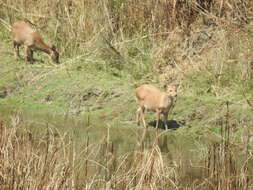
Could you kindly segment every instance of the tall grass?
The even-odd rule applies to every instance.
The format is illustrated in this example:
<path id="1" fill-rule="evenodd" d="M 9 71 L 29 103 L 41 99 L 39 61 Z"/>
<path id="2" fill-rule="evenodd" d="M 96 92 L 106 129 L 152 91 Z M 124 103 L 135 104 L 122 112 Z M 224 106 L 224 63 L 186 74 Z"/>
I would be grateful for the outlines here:
<path id="1" fill-rule="evenodd" d="M 201 1 L 197 0 L 185 1 L 174 0 L 176 1 L 146 0 L 134 0 L 122 1 L 106 0 L 102 1 L 96 0 L 72 1 L 68 0 L 58 1 L 50 1 L 36 2 L 38 1 L 2 0 L 0 10 L 0 18 L 10 24 L 19 19 L 28 21 L 38 29 L 43 31 L 49 39 L 56 41 L 61 48 L 62 52 L 72 55 L 83 50 L 89 51 L 93 51 L 94 45 L 103 37 L 113 44 L 121 52 L 118 48 L 115 43 L 127 40 L 137 36 L 151 35 L 152 42 L 156 39 L 163 39 L 167 37 L 171 31 L 178 27 L 183 29 L 184 33 L 189 36 L 191 30 L 195 23 L 202 19 L 202 24 L 213 25 L 211 24 L 222 25 L 224 24 L 229 25 L 242 26 L 252 20 L 253 13 L 251 8 L 253 4 L 250 0 L 245 1 L 237 0 L 230 0 L 225 2 L 216 0 L 207 0 Z"/>
<path id="2" fill-rule="evenodd" d="M 179 0 L 172 1 L 150 0 L 105 0 L 63 1 L 1 0 L 0 5 L 0 17 L 2 26 L 0 30 L 0 36 L 10 44 L 8 27 L 17 19 L 25 20 L 38 29 L 46 40 L 52 43 L 56 42 L 63 58 L 67 60 L 61 69 L 68 63 L 75 63 L 77 59 L 81 59 L 77 68 L 83 63 L 94 64 L 99 69 L 104 69 L 120 77 L 121 71 L 125 71 L 141 82 L 154 79 L 154 74 L 162 84 L 167 84 L 175 80 L 183 83 L 180 90 L 184 91 L 183 98 L 191 95 L 198 97 L 208 94 L 215 98 L 228 99 L 233 103 L 237 102 L 237 112 L 244 94 L 249 105 L 252 109 L 252 78 L 253 74 L 251 54 L 253 47 L 252 35 L 253 1 L 233 0 L 224 1 L 214 0 L 193 0 L 189 1 Z M 52 129 L 45 130 L 40 138 L 36 137 L 17 118 L 13 118 L 11 126 L 1 122 L 0 127 L 0 189 L 133 189 L 242 189 L 247 190 L 253 188 L 252 173 L 252 155 L 249 148 L 251 142 L 250 133 L 241 137 L 247 141 L 238 142 L 233 133 L 244 123 L 251 122 L 246 113 L 243 119 L 232 124 L 230 116 L 229 106 L 227 111 L 211 122 L 220 127 L 221 132 L 214 135 L 220 140 L 207 144 L 201 143 L 202 149 L 196 157 L 190 158 L 183 158 L 181 149 L 176 153 L 163 153 L 158 143 L 159 134 L 154 138 L 148 138 L 144 130 L 142 138 L 147 138 L 153 146 L 145 147 L 145 142 L 141 139 L 136 144 L 135 152 L 118 155 L 116 145 L 105 136 L 100 142 L 93 144 L 86 138 L 81 150 L 77 149 L 69 134 L 62 134 Z M 194 120 L 198 109 L 194 107 L 189 120 Z M 201 100 L 200 113 L 208 102 Z M 55 71 L 59 67 L 39 76 L 35 80 Z M 232 127 L 236 123 L 237 127 Z"/>
<path id="3" fill-rule="evenodd" d="M 74 60 L 89 57 L 89 60 L 97 60 L 92 62 L 100 68 L 105 66 L 120 75 L 116 70 L 124 70 L 133 75 L 135 79 L 140 79 L 144 77 L 149 78 L 148 73 L 154 73 L 159 75 L 158 80 L 163 83 L 170 83 L 173 79 L 180 80 L 184 74 L 190 69 L 197 69 L 190 64 L 196 62 L 201 62 L 212 56 L 209 50 L 215 49 L 215 42 L 219 43 L 221 39 L 214 39 L 221 34 L 224 29 L 231 37 L 227 38 L 225 33 L 224 40 L 229 44 L 232 38 L 237 38 L 236 33 L 240 30 L 249 40 L 252 32 L 245 27 L 252 21 L 253 12 L 252 9 L 253 5 L 252 1 L 230 0 L 225 2 L 216 0 L 167 1 L 155 0 L 134 0 L 122 1 L 106 0 L 102 1 L 96 0 L 72 1 L 68 0 L 58 1 L 47 1 L 39 2 L 35 1 L 5 0 L 1 2 L 0 13 L 1 23 L 5 26 L 12 23 L 18 19 L 25 20 L 41 31 L 46 40 L 57 44 L 63 57 L 67 56 Z M 10 33 L 2 28 L 1 33 Z M 231 53 L 236 51 L 230 49 Z M 201 56 L 202 60 L 197 59 Z"/>
<path id="4" fill-rule="evenodd" d="M 40 135 L 35 135 L 19 120 L 18 116 L 12 117 L 10 124 L 4 122 L 0 122 L 0 148 L 1 152 L 0 157 L 0 188 L 4 190 L 11 189 L 77 189 L 177 189 L 199 189 L 203 190 L 214 189 L 238 189 L 249 190 L 253 188 L 252 174 L 252 155 L 249 148 L 250 144 L 249 134 L 245 132 L 246 142 L 238 141 L 232 133 L 233 129 L 230 124 L 230 115 L 229 108 L 227 105 L 227 114 L 224 120 L 224 124 L 221 128 L 221 132 L 216 134 L 219 140 L 207 142 L 198 153 L 190 157 L 186 157 L 183 149 L 172 152 L 162 152 L 159 143 L 159 139 L 163 134 L 159 132 L 152 139 L 145 129 L 136 143 L 135 151 L 121 154 L 118 153 L 118 147 L 105 135 L 99 143 L 91 144 L 89 138 L 84 139 L 81 147 L 76 146 L 76 142 L 71 140 L 71 136 L 65 133 L 63 134 L 53 129 L 48 128 L 42 131 Z M 150 144 L 148 147 L 146 143 Z"/>

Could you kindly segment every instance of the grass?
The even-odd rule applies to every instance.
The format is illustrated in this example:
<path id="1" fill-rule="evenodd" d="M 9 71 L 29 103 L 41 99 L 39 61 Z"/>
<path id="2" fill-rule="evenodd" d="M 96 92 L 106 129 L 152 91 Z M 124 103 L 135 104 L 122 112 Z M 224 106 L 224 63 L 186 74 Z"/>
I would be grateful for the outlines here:
<path id="1" fill-rule="evenodd" d="M 251 114 L 251 107 L 248 103 L 252 98 L 252 80 L 246 78 L 250 77 L 248 70 L 247 62 L 237 63 L 246 50 L 248 51 L 246 47 L 242 50 L 241 54 L 234 55 L 233 62 L 229 61 L 226 57 L 230 57 L 230 49 L 225 49 L 227 42 L 221 35 L 217 40 L 216 49 L 212 49 L 192 65 L 191 60 L 186 67 L 184 62 L 171 69 L 167 72 L 160 74 L 155 71 L 147 71 L 151 68 L 159 67 L 156 62 L 152 64 L 150 61 L 153 59 L 150 53 L 158 46 L 143 45 L 149 41 L 139 42 L 138 38 L 128 45 L 123 47 L 127 49 L 125 57 L 130 63 L 123 63 L 123 68 L 118 68 L 114 65 L 118 58 L 110 48 L 95 55 L 91 54 L 72 58 L 63 55 L 61 59 L 62 64 L 56 66 L 47 64 L 48 58 L 39 53 L 34 56 L 45 61 L 45 63 L 36 62 L 34 65 L 21 60 L 16 61 L 12 55 L 8 54 L 2 54 L 1 71 L 2 78 L 0 84 L 2 92 L 7 91 L 8 96 L 0 101 L 1 105 L 11 105 L 21 110 L 26 110 L 32 112 L 39 110 L 40 113 L 83 118 L 91 117 L 93 121 L 103 125 L 124 126 L 130 126 L 134 125 L 135 110 L 137 106 L 134 97 L 134 89 L 139 85 L 145 83 L 156 83 L 160 80 L 161 84 L 169 82 L 167 77 L 176 75 L 181 85 L 178 100 L 173 114 L 168 117 L 180 123 L 185 123 L 186 126 L 193 126 L 197 128 L 217 126 L 218 121 L 223 118 L 225 114 L 225 103 L 229 100 L 231 113 L 235 118 L 235 125 L 243 123 L 247 126 L 252 125 Z M 12 50 L 7 40 L 1 48 L 2 50 L 5 46 L 10 47 L 8 51 Z M 147 119 L 150 120 L 154 119 L 154 115 L 147 114 Z M 235 41 L 237 44 L 246 46 L 245 43 Z M 217 59 L 220 60 L 219 64 L 216 63 Z M 209 58 L 203 61 L 205 56 Z M 109 54 L 113 54 L 111 59 Z M 180 72 L 184 68 L 184 73 Z M 146 65 L 149 69 L 145 70 Z M 160 52 L 166 52 L 164 49 Z"/>
<path id="2" fill-rule="evenodd" d="M 243 2 L 243 12 L 234 0 L 225 5 L 216 2 L 212 6 L 182 3 L 176 0 L 172 6 L 168 0 L 163 6 L 155 0 L 149 2 L 137 1 L 117 2 L 88 0 L 72 3 L 65 1 L 61 3 L 53 2 L 50 7 L 47 1 L 35 5 L 18 2 L 1 2 L 0 20 L 8 24 L 17 18 L 33 22 L 47 42 L 55 42 L 61 53 L 61 65 L 49 65 L 49 57 L 39 52 L 34 55 L 39 61 L 32 64 L 14 58 L 8 29 L 0 27 L 0 106 L 1 134 L 2 146 L 5 156 L 0 159 L 4 166 L 10 165 L 11 169 L 1 167 L 0 182 L 4 189 L 27 188 L 28 184 L 24 180 L 23 163 L 30 169 L 31 188 L 71 189 L 155 189 L 252 189 L 252 170 L 250 166 L 252 159 L 250 148 L 252 146 L 253 104 L 252 40 L 253 28 L 250 22 L 250 1 Z M 151 83 L 162 89 L 172 83 L 179 84 L 177 103 L 169 117 L 170 122 L 175 125 L 174 130 L 165 131 L 161 130 L 156 131 L 151 127 L 156 115 L 147 113 L 146 118 L 149 124 L 148 131 L 135 124 L 135 113 L 137 106 L 134 97 L 134 89 L 144 83 Z M 55 183 L 46 183 L 48 176 L 54 176 Z M 33 147 L 21 153 L 26 146 Z M 248 18 L 247 24 L 240 18 Z M 31 134 L 34 140 L 29 140 Z"/>
<path id="3" fill-rule="evenodd" d="M 77 146 L 77 141 L 72 140 L 76 134 L 58 130 L 57 128 L 49 127 L 42 129 L 38 137 L 26 123 L 20 120 L 19 116 L 12 116 L 10 125 L 2 121 L 0 122 L 0 147 L 2 151 L 0 156 L 1 170 L 1 181 L 0 185 L 3 190 L 20 188 L 29 189 L 39 188 L 62 189 L 67 189 L 71 188 L 76 189 L 143 189 L 148 188 L 175 189 L 209 189 L 215 187 L 222 189 L 238 188 L 247 190 L 252 188 L 252 157 L 249 147 L 249 136 L 246 139 L 246 141 L 236 140 L 232 132 L 233 128 L 228 125 L 224 125 L 220 133 L 215 133 L 218 141 L 211 141 L 205 137 L 201 139 L 194 139 L 180 135 L 173 136 L 160 131 L 155 133 L 147 130 L 133 130 L 139 134 L 133 138 L 133 134 L 127 138 L 128 131 L 117 130 L 123 134 L 125 138 L 116 138 L 109 130 L 103 134 L 99 134 L 99 139 L 93 139 L 89 136 L 88 129 L 84 134 Z M 124 152 L 124 142 L 128 147 Z M 72 122 L 71 127 L 75 127 Z M 249 135 L 248 131 L 244 135 Z"/>
<path id="4" fill-rule="evenodd" d="M 15 102 L 20 106 L 25 106 L 32 110 L 36 109 L 40 106 L 50 109 L 50 106 L 58 112 L 63 113 L 72 105 L 76 107 L 80 106 L 81 112 L 85 109 L 84 104 L 91 99 L 95 102 L 87 106 L 92 108 L 101 104 L 101 98 L 110 100 L 114 96 L 121 96 L 124 91 L 123 87 L 127 85 L 128 78 L 123 79 L 99 70 L 92 69 L 84 62 L 80 61 L 76 63 L 68 66 L 63 66 L 57 67 L 37 64 L 29 65 L 27 63 L 15 64 L 12 65 L 4 63 L 2 72 L 2 76 L 4 76 L 4 80 L 1 80 L 1 85 L 6 88 L 12 88 L 6 84 L 14 85 L 18 83 L 17 88 L 8 101 Z M 20 94 L 23 94 L 21 102 L 20 100 Z M 67 102 L 71 98 L 73 102 Z M 75 108 L 71 108 L 73 112 Z M 12 70 L 11 73 L 8 69 Z"/>

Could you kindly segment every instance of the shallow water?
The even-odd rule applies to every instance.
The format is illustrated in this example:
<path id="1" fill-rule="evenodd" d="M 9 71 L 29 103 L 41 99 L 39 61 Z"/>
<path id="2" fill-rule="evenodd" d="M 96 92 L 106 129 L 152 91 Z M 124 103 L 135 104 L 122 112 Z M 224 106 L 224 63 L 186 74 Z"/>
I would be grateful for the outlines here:
<path id="1" fill-rule="evenodd" d="M 196 183 L 196 181 L 203 182 L 209 177 L 210 181 L 215 181 L 216 179 L 213 180 L 213 174 L 209 171 L 219 172 L 223 171 L 216 166 L 223 164 L 225 169 L 235 168 L 238 173 L 241 171 L 241 163 L 246 163 L 245 160 L 248 162 L 247 166 L 248 174 L 252 174 L 253 170 L 252 160 L 248 160 L 246 156 L 237 151 L 237 152 L 227 150 L 222 152 L 223 144 L 216 144 L 207 139 L 195 139 L 189 135 L 185 135 L 178 133 L 174 130 L 156 130 L 150 126 L 147 130 L 141 127 L 134 126 L 110 126 L 102 121 L 97 122 L 96 118 L 88 118 L 87 116 L 79 117 L 69 117 L 49 114 L 32 113 L 28 111 L 21 111 L 15 108 L 5 107 L 0 107 L 0 120 L 9 123 L 14 123 L 20 121 L 20 127 L 24 126 L 30 130 L 34 136 L 44 136 L 48 128 L 53 131 L 57 131 L 60 135 L 68 134 L 76 146 L 75 149 L 77 153 L 82 153 L 80 158 L 84 157 L 88 158 L 89 156 L 97 162 L 106 165 L 109 163 L 105 158 L 112 158 L 117 157 L 118 165 L 122 162 L 123 155 L 128 155 L 126 165 L 131 167 L 135 160 L 141 159 L 138 155 L 138 153 L 143 156 L 151 156 L 145 153 L 153 151 L 152 147 L 158 146 L 162 154 L 159 154 L 163 160 L 162 165 L 173 169 L 177 174 L 181 181 L 181 186 L 185 187 Z M 87 164 L 85 159 L 79 159 L 78 164 L 86 165 L 91 176 L 97 173 L 97 169 L 91 161 Z M 100 176 L 107 176 L 107 170 L 100 170 Z M 223 154 L 230 156 L 228 160 L 233 160 L 233 162 L 228 162 L 223 158 Z M 87 156 L 88 149 L 87 141 L 93 152 Z M 240 176 L 234 172 L 229 170 L 231 176 Z M 119 167 L 115 161 L 115 168 Z M 90 146 L 91 144 L 100 146 Z M 110 157 L 107 155 L 114 155 Z"/>
<path id="2" fill-rule="evenodd" d="M 132 152 L 138 149 L 147 149 L 151 147 L 155 144 L 158 144 L 161 152 L 174 154 L 172 153 L 180 151 L 188 155 L 195 146 L 193 141 L 194 140 L 184 136 L 175 136 L 173 130 L 156 130 L 150 126 L 146 131 L 143 127 L 137 127 L 136 125 L 130 126 L 109 126 L 106 122 L 85 116 L 79 117 L 75 117 L 56 115 L 52 115 L 51 113 L 43 114 L 18 109 L 13 107 L 1 106 L 0 109 L 0 120 L 4 120 L 6 122 L 13 122 L 13 120 L 18 120 L 32 132 L 36 137 L 45 134 L 47 127 L 58 132 L 56 133 L 62 134 L 67 133 L 73 140 L 77 146 L 81 146 L 85 144 L 88 138 L 90 144 L 95 144 L 108 141 L 114 145 L 114 149 L 120 154 Z"/>

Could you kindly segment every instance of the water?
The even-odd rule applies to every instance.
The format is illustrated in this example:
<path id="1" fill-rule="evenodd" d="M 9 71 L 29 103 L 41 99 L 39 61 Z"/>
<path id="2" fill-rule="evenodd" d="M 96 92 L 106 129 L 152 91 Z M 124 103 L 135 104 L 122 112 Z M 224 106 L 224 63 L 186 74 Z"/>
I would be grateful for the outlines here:
<path id="1" fill-rule="evenodd" d="M 80 157 L 90 158 L 103 166 L 99 174 L 107 177 L 110 176 L 104 166 L 108 166 L 110 159 L 106 159 L 117 157 L 117 162 L 115 162 L 115 168 L 120 168 L 120 163 L 123 163 L 121 155 L 129 154 L 133 156 L 127 156 L 128 160 L 125 164 L 129 167 L 133 167 L 132 165 L 137 160 L 142 158 L 133 153 L 139 152 L 142 156 L 147 155 L 145 150 L 152 150 L 152 147 L 159 146 L 159 150 L 162 154 L 163 160 L 162 166 L 173 169 L 183 187 L 187 187 L 190 185 L 195 186 L 196 182 L 204 184 L 206 179 L 216 184 L 215 176 L 219 174 L 219 178 L 226 182 L 227 178 L 229 179 L 241 180 L 239 176 L 244 176 L 252 173 L 252 160 L 248 159 L 246 155 L 242 156 L 240 152 L 228 149 L 224 150 L 223 144 L 212 143 L 206 139 L 195 139 L 187 135 L 181 135 L 173 130 L 163 131 L 165 130 L 156 130 L 150 127 L 146 130 L 141 127 L 131 126 L 109 126 L 104 122 L 95 118 L 89 118 L 88 116 L 78 117 L 70 117 L 55 115 L 49 113 L 45 114 L 35 113 L 31 112 L 9 107 L 0 107 L 0 120 L 9 123 L 20 123 L 20 127 L 25 127 L 32 132 L 33 136 L 44 136 L 48 128 L 59 133 L 62 137 L 65 133 L 73 140 L 77 153 L 84 152 Z M 90 176 L 97 174 L 97 167 L 91 162 L 86 166 L 86 159 L 79 159 L 78 164 L 82 161 L 85 167 L 87 166 Z M 91 145 L 90 156 L 87 156 L 85 151 L 87 141 Z M 247 162 L 247 171 L 242 171 L 240 164 L 245 163 L 245 159 Z M 223 174 L 224 171 L 228 171 L 229 174 L 226 179 Z M 104 150 L 111 146 L 113 144 L 113 151 Z M 108 155 L 114 155 L 109 158 Z M 99 150 L 94 150 L 98 147 Z M 168 176 L 171 176 L 169 171 Z M 96 146 L 98 144 L 101 146 Z"/>
<path id="2" fill-rule="evenodd" d="M 46 133 L 48 127 L 60 135 L 67 134 L 72 138 L 76 145 L 80 147 L 85 144 L 88 138 L 90 144 L 95 144 L 107 141 L 113 144 L 115 149 L 120 154 L 129 153 L 141 148 L 146 149 L 151 148 L 156 143 L 157 143 L 162 153 L 166 153 L 173 154 L 174 152 L 183 151 L 187 154 L 189 154 L 189 150 L 194 149 L 195 144 L 194 144 L 192 139 L 184 136 L 175 135 L 173 130 L 163 131 L 165 130 L 156 130 L 150 126 L 146 131 L 143 127 L 137 127 L 136 125 L 130 126 L 109 126 L 103 121 L 93 118 L 89 118 L 88 116 L 76 117 L 53 115 L 50 113 L 42 114 L 33 112 L 29 112 L 29 110 L 20 110 L 13 107 L 1 106 L 0 111 L 0 120 L 4 120 L 5 122 L 10 123 L 14 120 L 18 120 L 24 126 L 32 132 L 34 136 L 40 136 Z"/>

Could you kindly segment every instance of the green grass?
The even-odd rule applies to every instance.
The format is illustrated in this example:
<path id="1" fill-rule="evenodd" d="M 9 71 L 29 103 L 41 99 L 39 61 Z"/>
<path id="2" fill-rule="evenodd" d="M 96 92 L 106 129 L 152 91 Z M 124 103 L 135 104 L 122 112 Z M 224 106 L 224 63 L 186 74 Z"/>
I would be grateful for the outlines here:
<path id="1" fill-rule="evenodd" d="M 212 166 L 212 158 L 220 165 L 225 162 L 216 158 L 233 154 L 237 160 L 244 158 L 247 147 L 252 146 L 253 106 L 253 71 L 250 64 L 253 47 L 253 25 L 242 23 L 239 28 L 235 23 L 242 19 L 237 14 L 238 8 L 224 8 L 224 12 L 228 11 L 227 22 L 215 14 L 221 11 L 218 3 L 213 7 L 207 20 L 208 25 L 187 16 L 193 8 L 181 6 L 171 11 L 170 1 L 161 9 L 159 2 L 155 7 L 148 1 L 122 2 L 110 5 L 103 1 L 84 1 L 53 3 L 45 2 L 38 3 L 4 3 L 0 17 L 4 21 L 11 24 L 15 19 L 27 19 L 36 25 L 46 42 L 55 44 L 61 53 L 59 65 L 51 65 L 48 56 L 38 51 L 34 56 L 39 61 L 32 64 L 25 62 L 23 47 L 21 50 L 22 60 L 15 58 L 12 54 L 12 44 L 9 31 L 4 27 L 0 27 L 0 127 L 2 119 L 9 124 L 7 128 L 14 132 L 12 128 L 22 129 L 44 141 L 48 130 L 52 130 L 52 138 L 58 130 L 62 136 L 69 137 L 71 142 L 68 147 L 82 153 L 88 140 L 94 152 L 107 150 L 111 142 L 114 153 L 121 163 L 126 152 L 138 156 L 132 161 L 143 163 L 138 154 L 140 148 L 143 155 L 158 148 L 161 159 L 168 158 L 168 162 L 161 167 L 171 169 L 164 182 L 179 182 L 178 174 L 182 173 L 182 186 L 187 186 L 185 175 L 193 179 L 193 186 L 210 182 L 204 173 L 202 183 L 199 177 L 193 178 L 195 169 L 206 168 L 206 164 Z M 144 83 L 151 83 L 160 88 L 174 81 L 180 83 L 178 98 L 174 109 L 168 119 L 181 127 L 171 130 L 156 130 L 151 126 L 156 117 L 154 113 L 147 112 L 145 116 L 149 127 L 147 131 L 136 125 L 135 116 L 137 105 L 134 96 L 134 89 Z M 211 176 L 210 184 L 216 184 L 216 174 L 224 175 L 214 163 L 214 172 Z M 104 166 L 102 160 L 107 160 L 107 156 L 100 156 L 98 163 Z M 231 133 L 229 137 L 220 132 L 225 129 Z M 190 24 L 188 30 L 183 27 L 184 21 Z M 136 179 L 135 171 L 130 179 L 131 183 Z M 242 180 L 246 181 L 243 175 L 238 172 L 234 177 L 242 176 Z M 251 155 L 245 161 L 239 163 L 252 162 Z M 235 164 L 242 173 L 244 169 L 239 164 Z M 224 149 L 224 143 L 228 143 L 228 151 Z M 150 174 L 156 174 L 155 170 L 150 170 Z M 165 18 L 172 18 L 167 24 Z M 101 149 L 96 148 L 98 144 L 102 144 Z M 140 140 L 145 131 L 144 141 Z M 251 11 L 245 9 L 246 16 Z M 115 182 L 120 181 L 117 174 Z M 16 152 L 11 145 L 11 152 Z M 228 176 L 228 183 L 233 179 Z M 124 170 L 124 175 L 129 173 Z"/>
<path id="2" fill-rule="evenodd" d="M 123 113 L 123 111 L 127 105 L 127 109 L 135 107 L 134 98 L 134 88 L 131 76 L 121 72 L 121 76 L 114 75 L 114 72 L 106 72 L 98 66 L 90 63 L 84 59 L 78 60 L 74 63 L 57 66 L 53 66 L 46 63 L 43 64 L 39 63 L 30 64 L 23 61 L 17 61 L 12 55 L 2 54 L 1 71 L 1 76 L 0 85 L 2 89 L 9 89 L 10 91 L 8 96 L 0 100 L 0 105 L 12 105 L 20 109 L 28 110 L 31 112 L 49 113 L 63 115 L 68 112 L 72 115 L 77 115 L 81 117 L 88 113 L 92 116 L 102 117 L 102 119 L 107 118 L 110 120 L 118 120 L 118 115 Z M 131 117 L 128 111 L 126 116 Z"/>
<path id="3" fill-rule="evenodd" d="M 85 123 L 89 117 L 93 126 L 136 127 L 135 116 L 137 105 L 134 98 L 134 89 L 139 85 L 145 83 L 151 83 L 158 86 L 159 75 L 152 69 L 156 67 L 152 53 L 155 47 L 150 40 L 139 38 L 132 40 L 119 42 L 117 49 L 121 50 L 119 55 L 110 48 L 98 43 L 99 53 L 70 57 L 65 54 L 61 55 L 61 65 L 55 65 L 49 64 L 49 58 L 41 53 L 36 53 L 35 57 L 45 63 L 37 62 L 30 64 L 23 60 L 17 60 L 13 55 L 6 53 L 1 54 L 0 87 L 0 94 L 7 90 L 8 96 L 0 99 L 0 107 L 10 107 L 15 110 L 42 115 L 50 115 L 62 117 L 72 117 Z M 236 54 L 231 58 L 232 50 L 224 48 L 222 40 L 217 49 L 213 49 L 203 63 L 196 62 L 197 67 L 189 70 L 181 80 L 181 87 L 176 105 L 169 119 L 174 120 L 183 126 L 174 132 L 196 137 L 210 131 L 217 132 L 227 119 L 237 128 L 244 126 L 248 127 L 253 125 L 252 114 L 252 107 L 247 103 L 247 99 L 252 102 L 253 81 L 248 79 L 246 60 L 239 65 L 240 54 Z M 11 52 L 11 42 L 5 39 L 0 48 Z M 155 115 L 147 112 L 146 117 L 148 122 L 155 120 Z M 237 49 L 243 45 L 239 43 L 234 45 Z M 229 102 L 228 110 L 225 102 Z M 229 118 L 226 116 L 229 111 Z M 243 48 L 242 52 L 247 51 Z"/>

